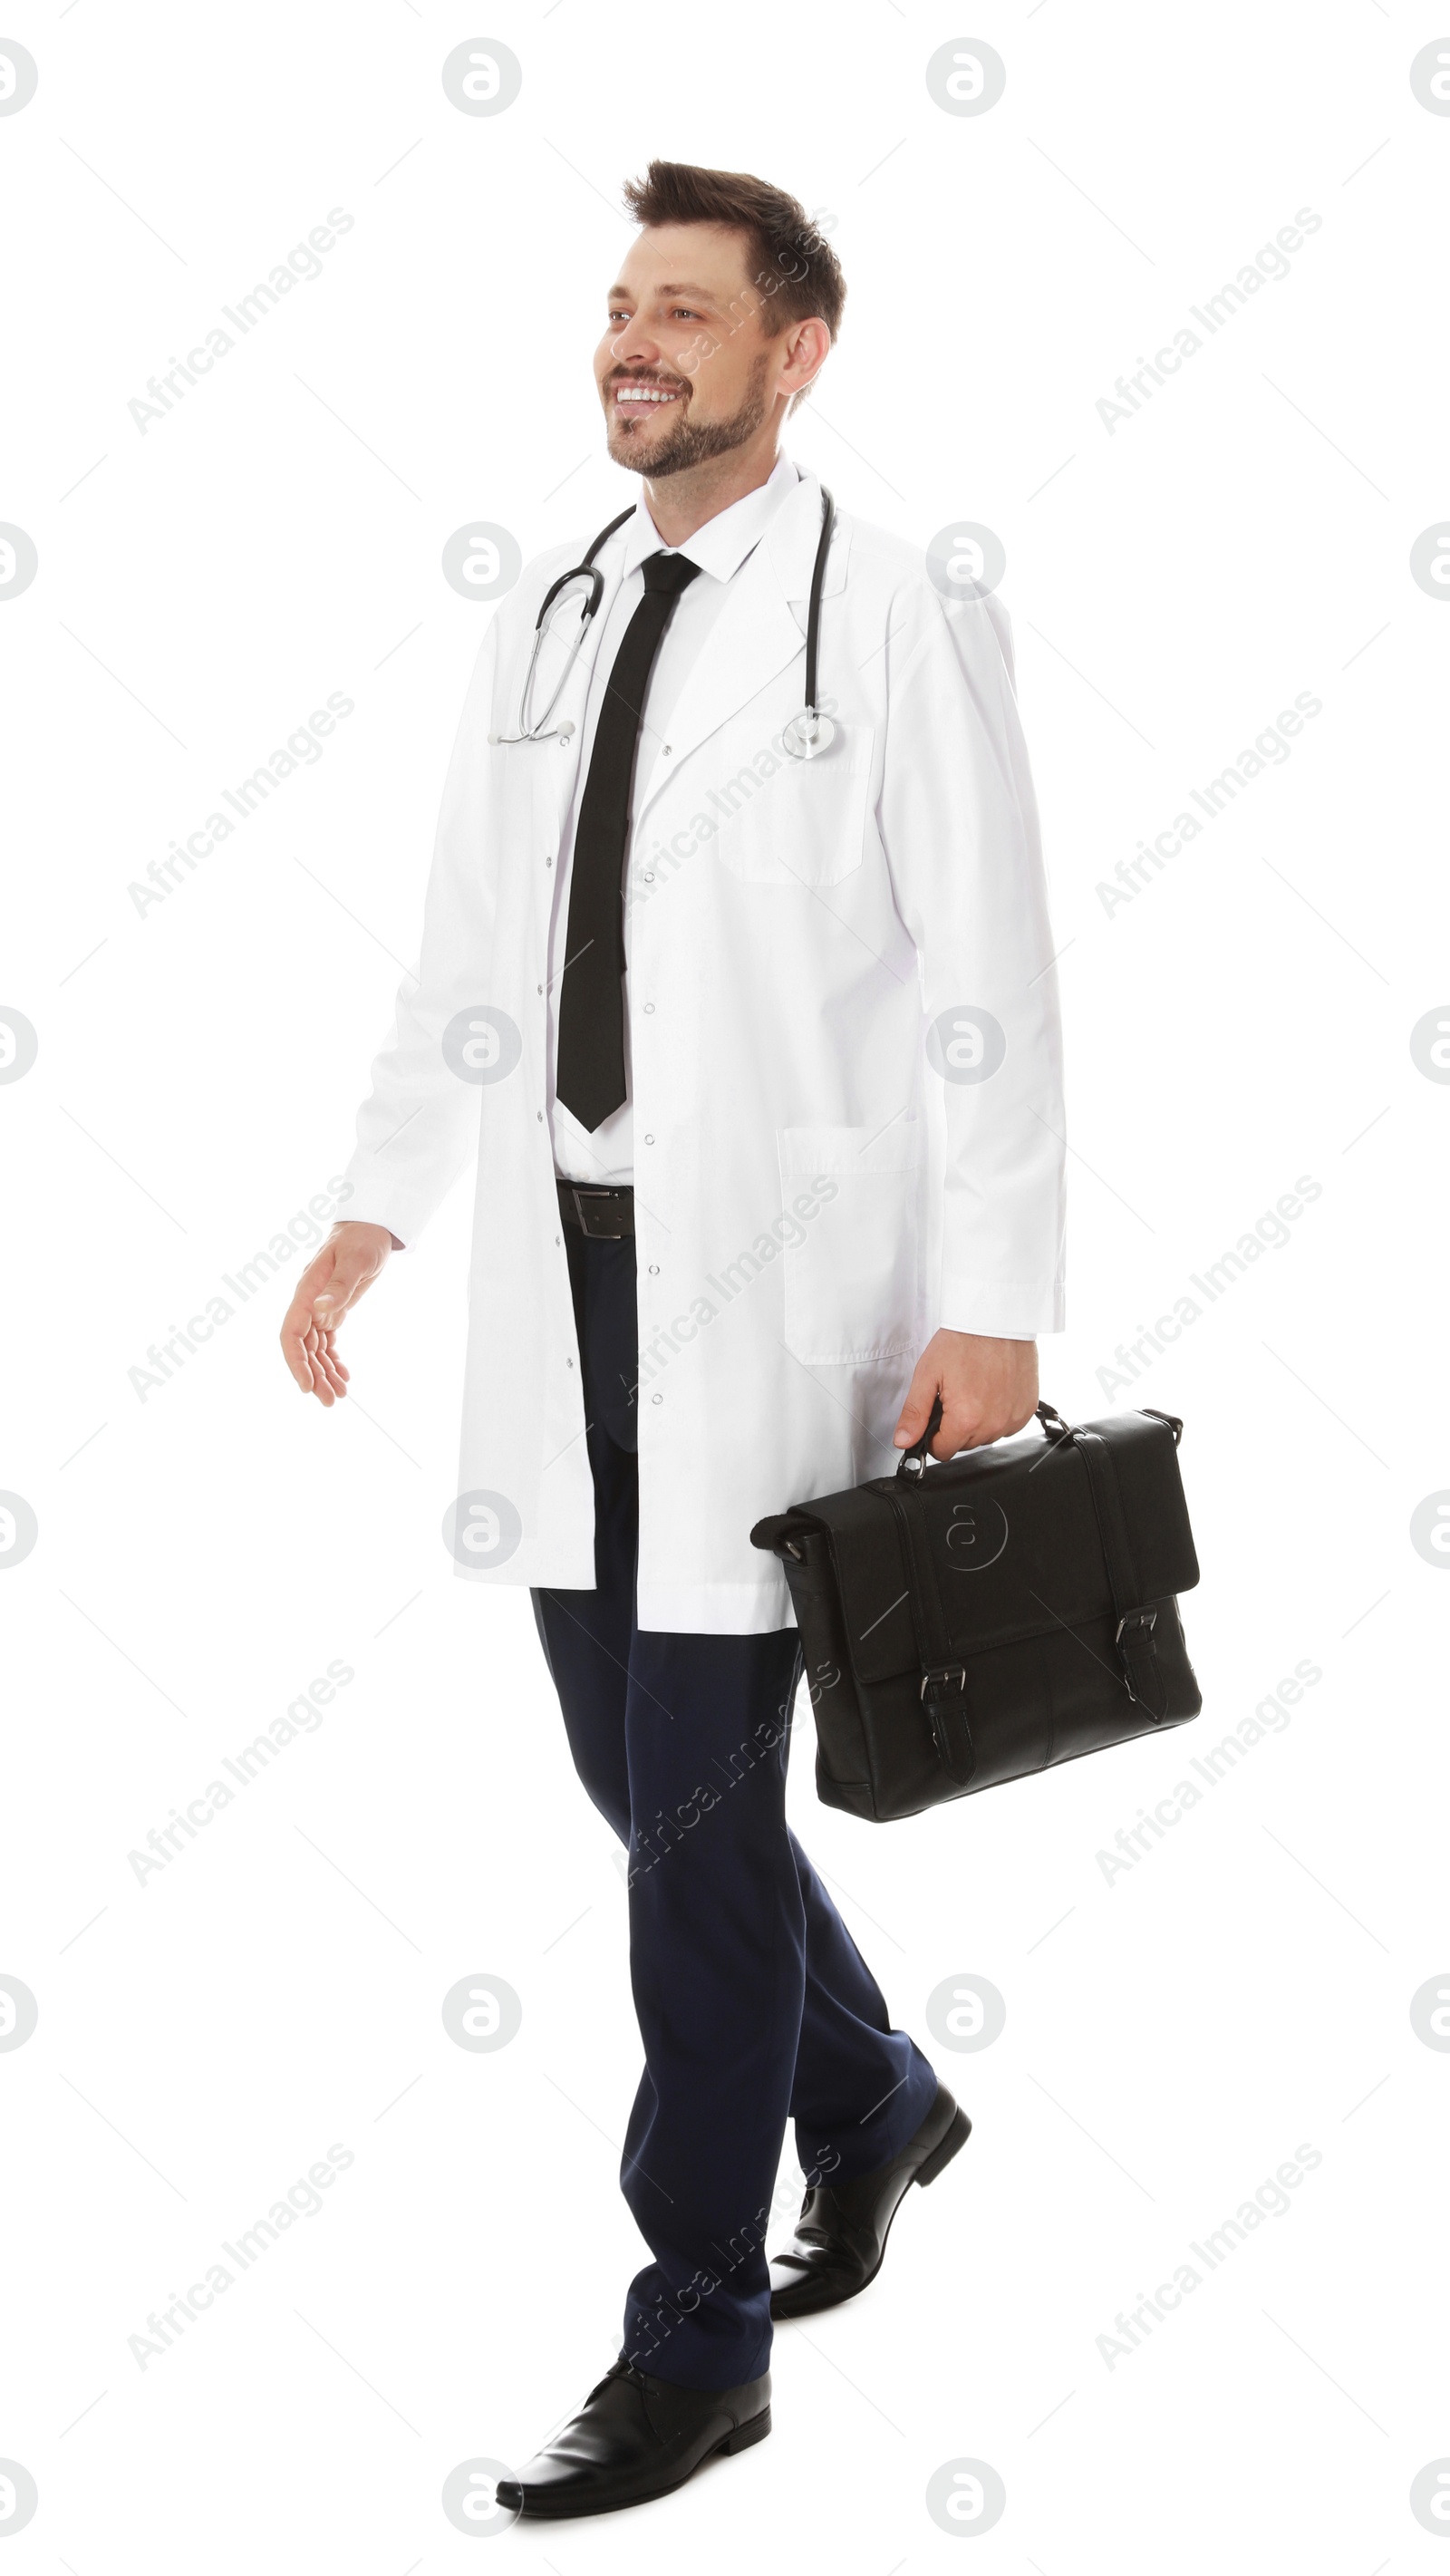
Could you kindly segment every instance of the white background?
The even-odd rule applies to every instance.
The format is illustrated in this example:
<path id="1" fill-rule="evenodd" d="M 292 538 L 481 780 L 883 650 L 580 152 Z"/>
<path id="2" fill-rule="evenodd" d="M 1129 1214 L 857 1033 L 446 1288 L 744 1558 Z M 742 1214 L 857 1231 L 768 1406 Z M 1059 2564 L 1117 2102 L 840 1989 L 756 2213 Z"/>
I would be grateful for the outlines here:
<path id="1" fill-rule="evenodd" d="M 849 507 L 924 545 L 960 515 L 1000 534 L 1062 948 L 1073 1142 L 1069 1333 L 1044 1347 L 1044 1392 L 1079 1417 L 1137 1397 L 1186 1417 L 1182 1462 L 1205 1578 L 1184 1613 L 1206 1706 L 1198 1726 L 879 1832 L 817 1807 L 803 1711 L 792 1813 L 889 1994 L 977 2122 L 948 2179 L 908 2204 L 871 2295 L 777 2338 L 775 2438 L 641 2516 L 503 2533 L 497 2547 L 564 2571 L 637 2565 L 641 2546 L 725 2569 L 748 2553 L 875 2576 L 960 2563 L 992 2571 L 1434 2568 L 1409 2482 L 1450 2447 L 1443 2367 L 1446 2056 L 1411 2030 L 1410 1996 L 1447 1970 L 1439 1573 L 1409 1543 L 1413 1507 L 1447 1485 L 1441 1087 L 1411 1063 L 1410 1029 L 1445 1000 L 1437 749 L 1450 614 L 1410 578 L 1410 546 L 1444 508 L 1444 119 L 1416 104 L 1408 65 L 1441 22 L 1403 4 L 920 7 L 508 8 L 489 20 L 427 0 L 222 10 L 14 7 L 41 86 L 0 129 L 10 400 L 0 514 L 33 537 L 38 577 L 1 605 L 10 925 L 1 997 L 40 1033 L 35 1069 L 1 1093 L 9 1238 L 4 1484 L 35 1509 L 39 1543 L 8 1571 L 3 1969 L 38 1997 L 36 2035 L 0 2060 L 7 2148 L 3 2453 L 29 2468 L 41 2499 L 4 2568 L 444 2570 L 478 2561 L 439 2499 L 461 2460 L 523 2460 L 609 2363 L 638 2244 L 615 2178 L 638 2063 L 612 1839 L 573 1779 L 526 1602 L 457 1583 L 439 1529 L 453 1486 L 467 1254 L 463 1190 L 346 1333 L 357 1400 L 329 1414 L 297 1398 L 275 1346 L 290 1266 L 142 1401 L 128 1373 L 336 1175 L 418 921 L 438 789 L 483 619 L 440 575 L 444 541 L 476 514 L 537 548 L 601 526 L 631 495 L 605 457 L 588 362 L 626 228 L 617 187 L 654 153 L 759 172 L 829 215 L 850 288 L 843 338 L 790 443 Z M 322 755 L 144 917 L 126 891 L 334 691 L 355 701 Z M 126 1857 L 337 1658 L 356 1678 L 259 1781 L 143 1886 Z M 336 2141 L 355 2157 L 323 2201 L 144 2371 L 127 2342 Z M 126 406 L 336 206 L 355 218 L 322 265 L 144 436 Z M 1323 711 L 1185 855 L 1111 915 L 1095 889 L 1304 691 Z M 1095 405 L 1304 207 L 1321 227 L 1177 376 L 1109 435 Z M 1147 2340 L 1110 2369 L 1096 2342 L 1304 2142 L 1321 2165 Z M 1305 1174 L 1322 1195 L 1127 1393 L 1096 1373 Z M 1096 1857 L 1305 1660 L 1323 1677 L 1195 1809 L 1110 1883 Z M 516 52 L 524 86 L 502 116 L 460 115 L 439 81 L 445 54 L 482 30 Z M 1006 95 L 977 119 L 932 102 L 926 60 L 964 27 L 1005 59 Z M 476 1972 L 514 1985 L 523 2028 L 496 2054 L 453 2045 L 440 1999 Z M 1004 2034 L 974 2057 L 930 2038 L 927 1995 L 973 1973 L 1006 1996 Z M 997 2468 L 1008 2509 L 985 2535 L 932 2522 L 926 2481 L 962 2456 Z"/>

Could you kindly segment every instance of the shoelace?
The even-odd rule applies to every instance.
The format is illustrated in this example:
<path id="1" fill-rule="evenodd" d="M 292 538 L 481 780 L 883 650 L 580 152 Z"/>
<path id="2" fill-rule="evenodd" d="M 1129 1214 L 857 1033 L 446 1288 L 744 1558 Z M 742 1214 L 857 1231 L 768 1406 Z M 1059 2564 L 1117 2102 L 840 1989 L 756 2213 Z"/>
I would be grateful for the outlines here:
<path id="1" fill-rule="evenodd" d="M 642 2393 L 648 2394 L 648 2376 L 628 2359 L 621 2359 L 609 2370 L 591 2393 L 591 2398 L 605 2388 L 613 2380 L 625 2380 L 639 2388 Z"/>

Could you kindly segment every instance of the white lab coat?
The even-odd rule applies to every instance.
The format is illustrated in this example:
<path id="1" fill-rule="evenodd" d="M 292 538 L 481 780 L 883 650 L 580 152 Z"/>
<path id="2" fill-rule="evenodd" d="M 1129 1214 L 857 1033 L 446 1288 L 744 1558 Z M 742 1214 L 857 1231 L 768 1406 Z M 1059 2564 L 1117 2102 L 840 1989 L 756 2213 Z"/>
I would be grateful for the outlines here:
<path id="1" fill-rule="evenodd" d="M 803 701 L 806 605 L 820 521 L 820 484 L 804 475 L 734 578 L 635 805 L 629 886 L 629 988 L 640 1353 L 638 1622 L 646 1630 L 748 1633 L 792 1624 L 776 1560 L 749 1544 L 756 1518 L 890 1469 L 894 1423 L 917 1355 L 938 1326 L 1018 1338 L 1062 1328 L 1063 1124 L 1056 988 L 1032 786 L 1012 688 L 1008 621 L 995 597 L 945 603 L 913 547 L 841 514 L 822 605 L 819 688 L 840 729 L 829 752 L 806 764 L 783 755 L 779 735 Z M 490 732 L 513 732 L 539 600 L 588 538 L 538 557 L 499 609 L 478 655 L 448 776 L 426 905 L 422 950 L 360 1114 L 346 1215 L 388 1227 L 409 1246 L 469 1159 L 477 1170 L 460 1472 L 449 1543 L 470 1580 L 592 1588 L 593 1506 L 579 1359 L 546 1109 L 548 937 L 595 624 L 551 721 L 573 720 L 567 742 L 490 745 Z M 578 611 L 562 602 L 538 671 L 545 703 Z M 982 1054 L 972 1013 L 989 1014 L 1006 1038 L 1000 1065 Z"/>

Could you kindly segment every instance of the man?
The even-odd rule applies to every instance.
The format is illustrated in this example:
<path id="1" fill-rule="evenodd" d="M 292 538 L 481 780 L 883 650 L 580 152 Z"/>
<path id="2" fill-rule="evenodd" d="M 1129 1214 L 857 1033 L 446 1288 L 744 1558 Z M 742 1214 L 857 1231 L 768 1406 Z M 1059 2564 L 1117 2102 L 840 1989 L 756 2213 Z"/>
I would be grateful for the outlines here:
<path id="1" fill-rule="evenodd" d="M 481 647 L 445 793 L 417 977 L 405 981 L 349 1169 L 354 1208 L 303 1277 L 282 1334 L 293 1377 L 327 1406 L 346 1391 L 336 1328 L 475 1153 L 478 1172 L 460 1495 L 446 1527 L 472 1579 L 526 1583 L 582 1783 L 628 1848 L 632 1987 L 647 2060 L 623 2150 L 622 2187 L 652 2257 L 628 2290 L 620 2356 L 567 2427 L 499 2496 L 527 2514 L 578 2515 L 641 2502 L 770 2432 L 770 2321 L 837 2304 L 874 2278 L 897 2203 L 956 2154 L 970 2126 L 885 2002 L 784 1816 L 785 1759 L 800 1648 L 779 1566 L 748 1537 L 764 1513 L 882 1472 L 942 1404 L 938 1457 L 1021 1429 L 1037 1401 L 1035 1334 L 1062 1326 L 1059 1037 L 1033 797 L 1011 686 L 1006 618 L 991 597 L 944 602 L 913 548 L 855 520 L 836 520 L 821 588 L 818 756 L 792 758 L 823 492 L 779 452 L 782 423 L 818 376 L 837 333 L 845 288 L 835 256 L 794 199 L 754 178 L 659 162 L 624 194 L 640 228 L 611 292 L 594 368 L 611 458 L 642 481 L 636 506 L 597 547 L 597 613 L 586 572 L 539 612 L 580 551 L 573 541 L 530 564 Z M 769 2265 L 763 2236 L 788 2115 L 809 2187 L 796 2239 Z"/>

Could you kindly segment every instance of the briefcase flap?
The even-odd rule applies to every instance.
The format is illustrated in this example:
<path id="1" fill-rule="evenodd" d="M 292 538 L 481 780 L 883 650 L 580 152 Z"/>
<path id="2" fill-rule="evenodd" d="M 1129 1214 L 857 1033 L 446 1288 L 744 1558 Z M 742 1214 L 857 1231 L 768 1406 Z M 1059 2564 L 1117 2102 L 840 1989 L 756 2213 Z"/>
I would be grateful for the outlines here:
<path id="1" fill-rule="evenodd" d="M 921 1514 L 951 1649 L 966 1655 L 1060 1626 L 1077 1627 L 1109 1611 L 1111 1594 L 1085 1460 L 1074 1441 L 1046 1441 L 1036 1431 L 928 1466 L 914 1491 L 887 1477 L 812 1503 L 768 1526 L 777 1531 L 823 1529 L 829 1540 L 852 1664 L 862 1683 L 882 1682 L 920 1665 L 899 1508 Z M 1107 1444 L 1118 1482 L 1142 1605 L 1176 1595 L 1198 1583 L 1198 1568 L 1170 1425 L 1142 1413 L 1125 1413 L 1083 1426 Z"/>

